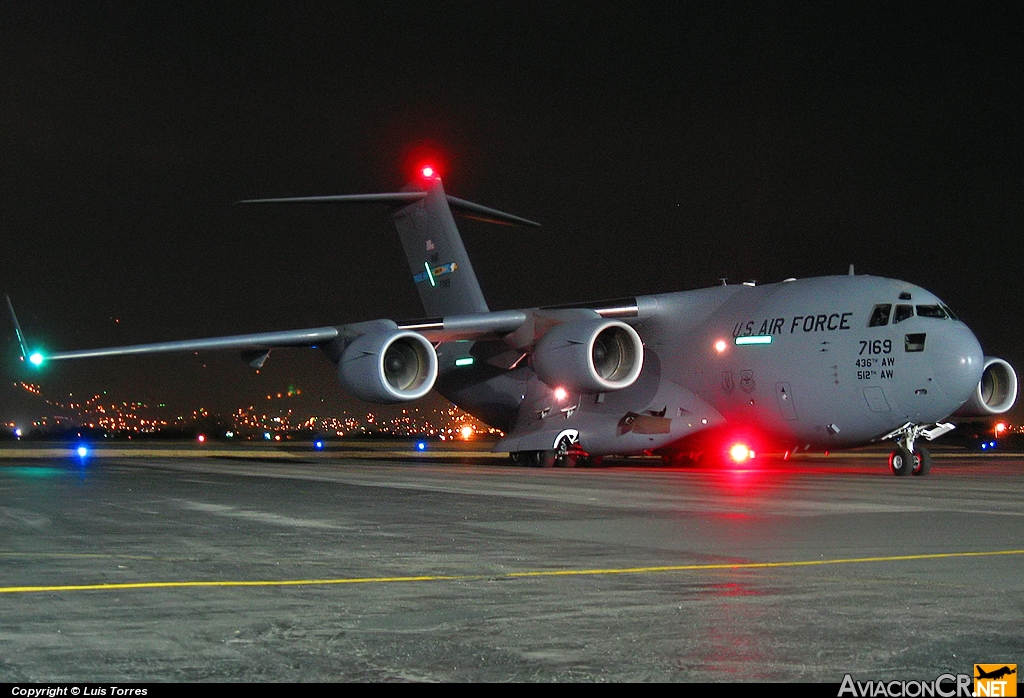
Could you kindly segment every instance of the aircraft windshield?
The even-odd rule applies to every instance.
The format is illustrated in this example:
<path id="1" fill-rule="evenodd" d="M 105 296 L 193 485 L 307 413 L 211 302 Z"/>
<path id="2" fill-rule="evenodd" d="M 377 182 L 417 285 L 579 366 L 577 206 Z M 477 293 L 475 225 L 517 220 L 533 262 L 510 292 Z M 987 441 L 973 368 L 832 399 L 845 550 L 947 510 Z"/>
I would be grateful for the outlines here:
<path id="1" fill-rule="evenodd" d="M 869 322 L 869 327 L 884 326 L 888 325 L 892 304 L 879 304 L 874 306 Z"/>
<path id="2" fill-rule="evenodd" d="M 942 307 L 938 305 L 918 305 L 916 309 L 918 317 L 923 317 L 941 319 L 947 319 L 947 315 Z"/>
<path id="3" fill-rule="evenodd" d="M 914 316 L 914 311 L 913 306 L 909 305 L 897 305 L 893 319 L 893 323 L 895 324 Z"/>

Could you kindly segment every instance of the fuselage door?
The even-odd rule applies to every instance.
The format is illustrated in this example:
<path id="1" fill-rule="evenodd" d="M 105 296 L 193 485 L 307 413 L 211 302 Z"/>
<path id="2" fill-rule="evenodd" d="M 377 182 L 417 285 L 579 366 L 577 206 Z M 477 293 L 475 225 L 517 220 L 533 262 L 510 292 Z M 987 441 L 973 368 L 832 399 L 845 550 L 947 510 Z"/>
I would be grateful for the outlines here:
<path id="1" fill-rule="evenodd" d="M 787 421 L 796 421 L 798 418 L 791 390 L 791 385 L 787 382 L 778 382 L 775 389 L 777 401 L 783 418 Z"/>
<path id="2" fill-rule="evenodd" d="M 863 389 L 863 395 L 868 406 L 871 411 L 877 413 L 883 413 L 890 412 L 891 409 L 882 388 L 877 386 L 868 386 Z"/>

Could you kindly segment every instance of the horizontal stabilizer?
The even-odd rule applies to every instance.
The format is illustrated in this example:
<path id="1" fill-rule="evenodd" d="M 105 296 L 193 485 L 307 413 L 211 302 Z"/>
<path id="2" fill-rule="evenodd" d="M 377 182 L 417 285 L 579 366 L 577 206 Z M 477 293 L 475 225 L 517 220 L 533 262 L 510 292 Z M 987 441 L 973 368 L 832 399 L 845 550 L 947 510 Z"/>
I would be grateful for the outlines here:
<path id="1" fill-rule="evenodd" d="M 412 191 L 408 192 L 378 193 L 364 194 L 293 197 L 283 198 L 255 199 L 238 201 L 237 204 L 281 204 L 304 203 L 410 203 L 425 198 L 427 192 L 419 191 Z"/>
<path id="2" fill-rule="evenodd" d="M 487 222 L 511 225 L 519 225 L 539 228 L 541 224 L 533 221 L 448 195 L 447 200 L 452 208 L 471 218 Z"/>
<path id="3" fill-rule="evenodd" d="M 342 195 L 314 196 L 243 200 L 237 204 L 285 204 L 318 203 L 363 203 L 406 204 L 426 198 L 428 192 L 422 191 Z M 445 195 L 452 209 L 470 218 L 486 222 L 510 225 L 517 225 L 533 227 L 540 227 L 540 223 L 494 209 L 449 195 Z"/>

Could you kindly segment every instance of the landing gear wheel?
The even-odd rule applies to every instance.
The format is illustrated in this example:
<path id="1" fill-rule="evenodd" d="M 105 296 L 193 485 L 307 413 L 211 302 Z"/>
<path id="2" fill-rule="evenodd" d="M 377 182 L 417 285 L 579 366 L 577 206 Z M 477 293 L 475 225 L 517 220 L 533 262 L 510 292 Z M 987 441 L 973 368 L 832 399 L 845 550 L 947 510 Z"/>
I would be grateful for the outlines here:
<path id="1" fill-rule="evenodd" d="M 917 447 L 914 453 L 914 466 L 911 473 L 915 476 L 922 476 L 927 475 L 930 470 L 931 464 L 931 456 L 929 450 L 919 447 Z"/>
<path id="2" fill-rule="evenodd" d="M 574 444 L 570 440 L 569 436 L 563 436 L 556 445 L 555 454 L 555 460 L 554 464 L 560 467 L 565 467 L 572 468 L 576 466 L 580 456 L 573 449 Z"/>
<path id="3" fill-rule="evenodd" d="M 905 447 L 900 445 L 889 455 L 889 465 L 891 473 L 896 476 L 904 476 L 910 473 L 914 467 L 915 461 L 914 455 Z"/>
<path id="4" fill-rule="evenodd" d="M 557 452 L 554 450 L 541 450 L 532 452 L 532 463 L 535 467 L 550 468 L 555 466 Z"/>
<path id="5" fill-rule="evenodd" d="M 516 452 L 510 452 L 510 457 L 511 463 L 516 466 L 526 466 L 531 465 L 531 461 L 530 452 L 524 451 L 520 451 Z"/>

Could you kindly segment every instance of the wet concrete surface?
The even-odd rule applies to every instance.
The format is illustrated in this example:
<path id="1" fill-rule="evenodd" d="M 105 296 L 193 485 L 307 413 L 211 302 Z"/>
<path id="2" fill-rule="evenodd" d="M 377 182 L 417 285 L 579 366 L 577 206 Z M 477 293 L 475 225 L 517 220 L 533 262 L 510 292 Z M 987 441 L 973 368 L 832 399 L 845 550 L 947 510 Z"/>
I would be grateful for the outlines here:
<path id="1" fill-rule="evenodd" d="M 1024 458 L 937 455 L 929 477 L 892 478 L 880 453 L 784 461 L 760 459 L 747 469 L 665 468 L 623 460 L 599 468 L 543 470 L 511 467 L 483 454 L 415 455 L 384 449 L 325 454 L 287 452 L 280 457 L 133 456 L 115 452 L 82 460 L 64 455 L 6 452 L 0 467 L 0 681 L 822 681 L 935 678 L 942 673 L 970 673 L 973 664 L 1024 661 Z"/>

